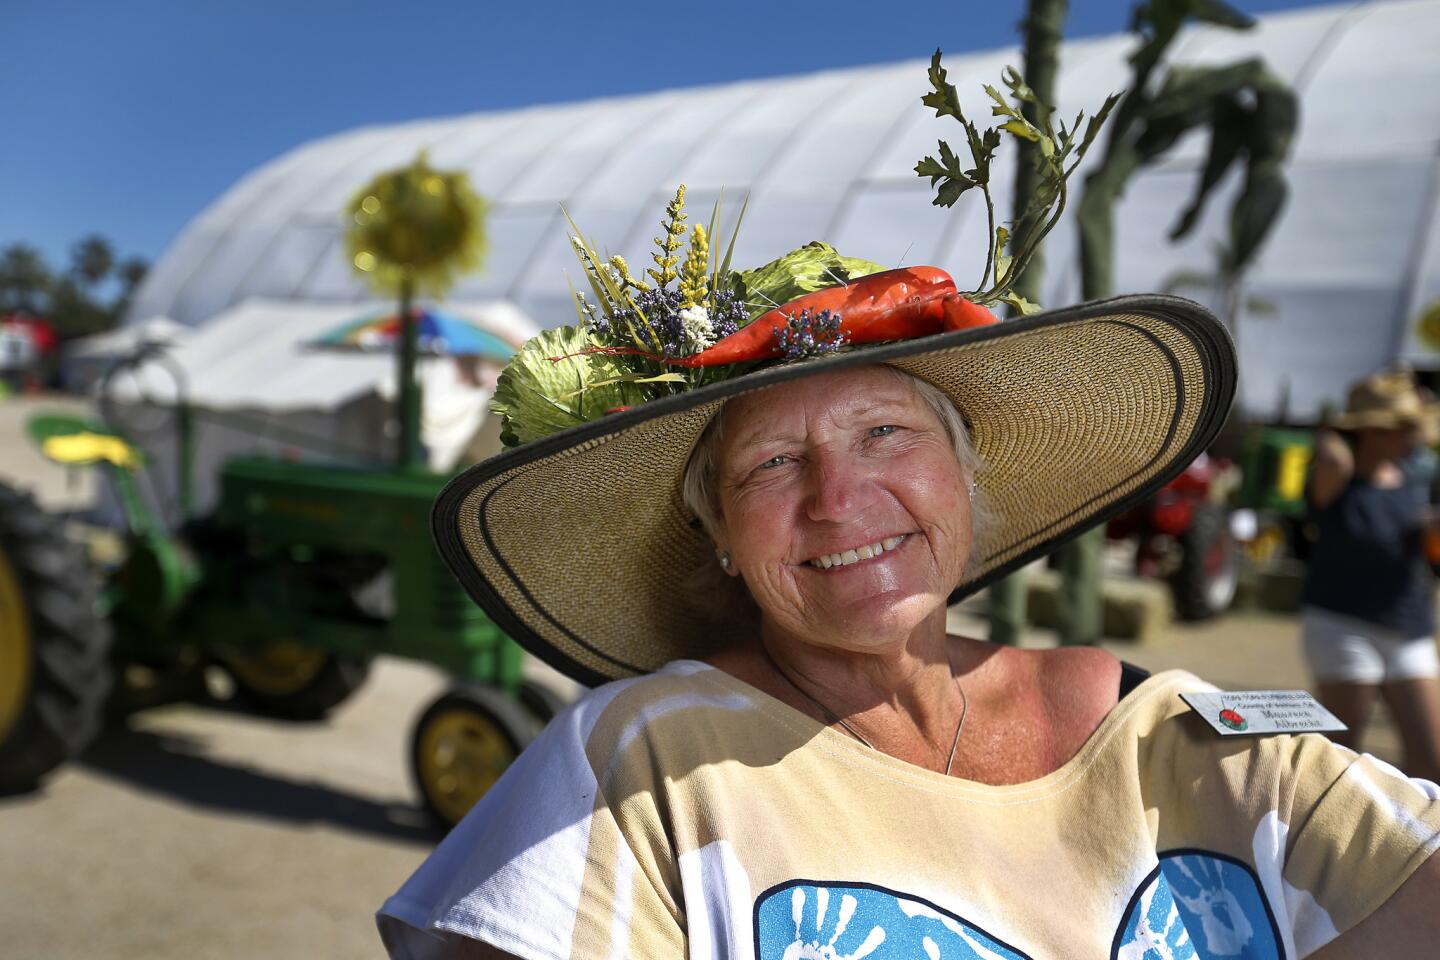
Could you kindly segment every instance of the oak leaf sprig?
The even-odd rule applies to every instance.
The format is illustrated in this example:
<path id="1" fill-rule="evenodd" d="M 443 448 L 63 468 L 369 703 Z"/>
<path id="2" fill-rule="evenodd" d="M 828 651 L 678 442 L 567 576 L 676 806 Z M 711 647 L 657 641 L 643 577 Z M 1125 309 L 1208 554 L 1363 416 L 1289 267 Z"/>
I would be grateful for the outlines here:
<path id="1" fill-rule="evenodd" d="M 1043 238 L 1058 222 L 1068 200 L 1067 183 L 1095 139 L 1120 95 L 1111 95 L 1087 124 L 1083 112 L 1077 114 L 1072 124 L 1053 124 L 1053 108 L 1041 102 L 1019 72 L 1007 66 L 1001 76 L 1009 98 L 990 85 L 985 85 L 993 117 L 1003 118 L 999 124 L 983 129 L 964 115 L 955 86 L 949 83 L 937 49 L 927 72 L 931 89 L 920 99 L 940 117 L 953 117 L 962 127 L 969 156 L 969 168 L 945 140 L 938 141 L 938 158 L 926 155 L 914 168 L 918 176 L 928 179 L 937 192 L 932 204 L 951 208 L 966 192 L 978 188 L 986 203 L 988 246 L 985 264 L 977 289 L 963 294 L 978 304 L 1004 302 L 1023 314 L 1034 313 L 1040 308 L 1012 290 Z M 1035 197 L 1020 219 L 1028 225 L 1019 249 L 1011 249 L 1012 234 L 1009 226 L 997 225 L 991 182 L 994 159 L 1005 135 L 1034 143 L 1040 177 Z M 1027 105 L 1033 118 L 1025 116 Z"/>

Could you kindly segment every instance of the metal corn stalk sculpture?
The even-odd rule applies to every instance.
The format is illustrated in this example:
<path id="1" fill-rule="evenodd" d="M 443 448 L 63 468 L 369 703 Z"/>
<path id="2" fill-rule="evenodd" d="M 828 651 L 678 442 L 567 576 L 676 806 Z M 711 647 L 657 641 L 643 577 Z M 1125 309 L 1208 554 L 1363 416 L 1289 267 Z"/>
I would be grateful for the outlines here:
<path id="1" fill-rule="evenodd" d="M 1131 56 L 1133 76 L 1110 121 L 1109 137 L 1099 162 L 1088 175 L 1078 214 L 1083 299 L 1090 300 L 1112 296 L 1114 272 L 1113 210 L 1129 180 L 1140 168 L 1161 158 L 1185 133 L 1206 128 L 1211 142 L 1194 196 L 1170 232 L 1172 242 L 1191 232 L 1213 190 L 1231 166 L 1242 164 L 1244 183 L 1230 210 L 1229 237 L 1220 254 L 1220 275 L 1225 291 L 1225 320 L 1232 329 L 1240 277 L 1261 247 L 1284 207 L 1287 191 L 1283 170 L 1298 123 L 1298 97 L 1257 57 L 1222 66 L 1172 67 L 1157 81 L 1156 73 L 1176 36 L 1188 23 L 1203 23 L 1240 30 L 1253 28 L 1255 20 L 1219 0 L 1150 0 L 1135 7 L 1131 27 L 1142 43 Z M 1060 550 L 1059 632 L 1062 644 L 1086 644 L 1101 639 L 1100 575 L 1103 556 L 1103 530 L 1089 532 Z"/>
<path id="2" fill-rule="evenodd" d="M 1064 23 L 1068 10 L 1068 0 L 1031 0 L 1022 26 L 1024 37 L 1024 73 L 1038 100 L 1049 105 L 1056 102 L 1055 91 Z M 990 641 L 1013 646 L 1018 643 L 1026 618 L 1026 587 L 1021 574 L 1014 574 L 992 585 L 989 590 Z M 1040 148 L 1035 142 L 1020 142 L 1012 207 L 1016 242 L 1022 245 L 1035 225 L 1033 217 L 1027 215 L 1041 189 L 1041 180 L 1035 154 Z M 1015 290 L 1026 299 L 1035 303 L 1042 300 L 1043 272 L 1043 248 L 1038 248 L 1016 281 Z M 1027 118 L 1035 122 L 1035 104 L 1025 104 Z"/>
<path id="3" fill-rule="evenodd" d="M 1114 267 L 1113 209 L 1129 180 L 1141 167 L 1159 160 L 1184 134 L 1197 129 L 1209 130 L 1210 146 L 1193 198 L 1170 232 L 1171 240 L 1180 240 L 1194 228 L 1213 189 L 1232 166 L 1242 165 L 1244 183 L 1231 208 L 1228 240 L 1221 254 L 1221 274 L 1235 282 L 1255 257 L 1283 209 L 1287 193 L 1283 170 L 1298 123 L 1298 96 L 1257 57 L 1221 66 L 1171 67 L 1158 82 L 1154 77 L 1178 32 L 1192 21 L 1240 30 L 1253 28 L 1255 20 L 1219 0 L 1151 0 L 1136 7 L 1131 24 L 1142 44 L 1130 57 L 1134 75 L 1110 122 L 1109 137 L 1100 161 L 1088 176 L 1078 212 L 1083 298 L 1102 298 L 1112 294 Z"/>

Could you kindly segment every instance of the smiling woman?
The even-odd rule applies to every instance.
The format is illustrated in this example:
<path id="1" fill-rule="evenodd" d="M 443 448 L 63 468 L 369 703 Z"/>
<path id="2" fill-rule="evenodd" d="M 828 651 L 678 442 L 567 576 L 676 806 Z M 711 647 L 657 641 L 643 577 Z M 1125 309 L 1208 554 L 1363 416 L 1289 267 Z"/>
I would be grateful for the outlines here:
<path id="1" fill-rule="evenodd" d="M 927 420 L 914 404 L 920 403 L 942 430 L 957 468 L 962 471 L 967 490 L 972 551 L 981 548 L 995 522 L 986 497 L 975 482 L 984 465 L 970 443 L 969 432 L 960 413 L 943 392 L 923 380 L 890 366 L 877 366 L 871 371 L 886 381 L 881 389 L 900 387 L 906 395 L 902 397 L 901 412 Z M 712 419 L 696 445 L 683 473 L 682 490 L 686 506 L 694 513 L 711 539 L 720 542 L 719 481 L 721 452 L 727 448 L 726 416 L 735 421 L 749 421 L 746 411 L 758 408 L 761 417 L 755 423 L 770 423 L 764 408 L 790 403 L 783 392 L 770 391 L 755 403 L 742 407 L 743 399 L 731 402 Z M 718 564 L 701 564 L 687 586 L 699 607 L 717 622 L 734 622 L 752 619 L 757 611 L 741 579 L 729 576 L 738 569 Z M 811 565 L 826 569 L 870 559 L 881 552 L 895 550 L 904 542 L 905 534 L 895 534 L 858 546 L 851 552 L 840 551 L 810 558 Z M 867 427 L 873 447 L 905 440 L 904 425 L 881 423 Z M 874 403 L 858 412 L 861 417 L 884 419 L 885 407 Z M 781 465 L 770 464 L 768 470 Z"/>
<path id="2" fill-rule="evenodd" d="M 582 326 L 544 335 L 519 353 L 498 389 L 514 448 L 458 476 L 437 500 L 433 528 L 442 555 L 473 597 L 522 645 L 596 690 L 560 715 L 381 911 L 380 929 L 393 956 L 638 957 L 1241 957 L 1270 960 L 1362 945 L 1374 956 L 1405 956 L 1405 937 L 1436 919 L 1413 905 L 1435 891 L 1440 789 L 1308 734 L 1236 739 L 1215 737 L 1180 696 L 1214 689 L 1178 670 L 1145 679 L 1099 649 L 1015 650 L 947 633 L 947 606 L 1159 488 L 1211 441 L 1234 392 L 1234 350 L 1217 321 L 1197 305 L 1167 297 L 1130 297 L 998 323 L 955 308 L 954 284 L 934 267 L 888 271 L 814 243 L 759 269 L 728 276 L 702 262 L 703 232 L 681 265 L 678 196 L 647 284 L 576 239 L 601 305 L 578 300 Z M 844 338 L 855 322 L 819 305 L 861 302 L 870 325 L 895 339 L 857 347 Z M 733 357 L 730 366 L 671 364 L 703 353 Z"/>
<path id="3" fill-rule="evenodd" d="M 762 624 L 775 634 L 811 633 L 845 649 L 873 649 L 913 630 L 923 618 L 943 613 L 946 599 L 960 579 L 972 549 L 968 490 L 973 477 L 961 464 L 943 423 L 910 385 L 880 368 L 865 368 L 809 378 L 729 401 L 725 411 L 735 422 L 719 443 L 714 537 L 728 575 L 742 579 L 762 612 Z"/>

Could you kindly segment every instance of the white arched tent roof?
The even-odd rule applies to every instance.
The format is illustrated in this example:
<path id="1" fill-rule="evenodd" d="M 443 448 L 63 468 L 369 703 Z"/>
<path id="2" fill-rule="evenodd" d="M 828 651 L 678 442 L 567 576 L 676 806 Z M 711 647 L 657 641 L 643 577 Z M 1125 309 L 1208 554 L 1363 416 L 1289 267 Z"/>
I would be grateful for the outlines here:
<path id="1" fill-rule="evenodd" d="M 930 206 L 931 190 L 911 169 L 941 136 L 956 142 L 959 127 L 921 107 L 926 63 L 920 61 L 363 129 L 305 144 L 247 176 L 190 222 L 156 265 L 137 295 L 130 320 L 163 314 L 193 325 L 251 297 L 307 302 L 362 301 L 370 296 L 342 256 L 339 211 L 355 190 L 380 170 L 407 162 L 424 147 L 437 167 L 464 168 L 492 204 L 487 270 L 460 283 L 455 298 L 511 301 L 544 326 L 571 321 L 566 274 L 575 275 L 561 203 L 588 234 L 635 262 L 645 260 L 665 202 L 680 182 L 688 184 L 692 218 L 703 219 L 723 189 L 732 217 L 743 195 L 751 197 L 734 263 L 752 266 L 817 237 L 850 254 L 888 263 L 931 263 L 947 267 L 967 287 L 986 246 L 983 207 L 968 196 L 951 212 Z M 1302 126 L 1290 170 L 1290 206 L 1249 279 L 1248 291 L 1269 308 L 1239 319 L 1245 405 L 1255 414 L 1307 416 L 1342 394 L 1347 382 L 1403 355 L 1423 365 L 1440 365 L 1440 353 L 1409 335 L 1417 311 L 1440 294 L 1440 221 L 1435 214 L 1440 111 L 1440 0 L 1393 0 L 1313 8 L 1264 18 L 1252 32 L 1193 29 L 1177 43 L 1177 63 L 1221 63 L 1258 54 L 1302 93 Z M 1189 196 L 1206 144 L 1195 135 L 1131 183 L 1117 217 L 1116 292 L 1163 288 L 1181 271 L 1207 270 L 1224 229 L 1228 196 L 1218 194 L 1194 236 L 1177 246 L 1165 236 Z M 1061 115 L 1094 108 L 1126 82 L 1133 37 L 1125 35 L 1067 43 L 1059 82 Z M 988 115 L 981 87 L 1020 56 L 1011 49 L 946 58 L 951 79 L 976 117 Z M 1078 297 L 1073 222 L 1058 229 L 1047 247 L 1046 304 L 1060 304 Z M 1008 210 L 1011 153 L 1002 157 L 997 201 Z"/>

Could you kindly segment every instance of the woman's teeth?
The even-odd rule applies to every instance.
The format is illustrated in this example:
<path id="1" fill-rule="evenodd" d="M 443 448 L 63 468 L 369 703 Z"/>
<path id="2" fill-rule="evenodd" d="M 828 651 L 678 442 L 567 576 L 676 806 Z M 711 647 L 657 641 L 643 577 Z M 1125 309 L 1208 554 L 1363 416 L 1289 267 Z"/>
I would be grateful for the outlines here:
<path id="1" fill-rule="evenodd" d="M 823 569 L 850 564 L 877 556 L 884 552 L 895 549 L 909 536 L 902 535 L 884 539 L 878 542 L 815 558 L 807 562 L 810 566 Z"/>

